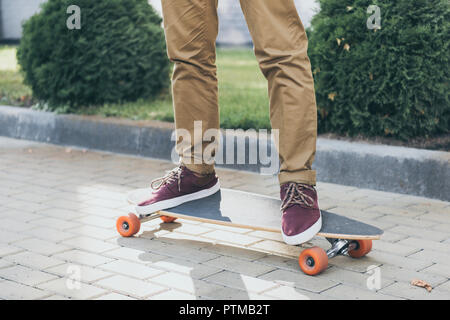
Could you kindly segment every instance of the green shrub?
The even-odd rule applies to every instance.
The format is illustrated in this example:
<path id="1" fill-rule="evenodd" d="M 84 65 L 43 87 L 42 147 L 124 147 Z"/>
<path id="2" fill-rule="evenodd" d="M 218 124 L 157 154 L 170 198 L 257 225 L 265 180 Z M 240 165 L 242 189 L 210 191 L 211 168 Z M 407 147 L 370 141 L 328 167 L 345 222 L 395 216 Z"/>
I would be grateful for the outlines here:
<path id="1" fill-rule="evenodd" d="M 351 135 L 361 134 L 368 136 L 388 136 L 404 139 L 419 136 L 430 136 L 441 133 L 449 132 L 450 122 L 449 86 L 450 60 L 449 38 L 450 32 L 450 5 L 448 0 L 319 0 L 321 11 L 313 19 L 308 33 L 310 38 L 309 51 L 316 85 L 320 131 Z M 369 29 L 365 23 L 371 15 L 367 13 L 367 8 L 374 3 L 381 9 L 381 29 Z"/>
<path id="2" fill-rule="evenodd" d="M 154 96 L 169 86 L 170 65 L 166 53 L 164 33 L 161 27 L 161 18 L 145 0 L 50 0 L 42 6 L 41 12 L 33 16 L 24 24 L 23 35 L 17 55 L 24 74 L 25 82 L 31 86 L 34 97 L 49 104 L 50 108 L 54 110 L 66 106 L 72 109 L 83 106 L 130 101 Z M 69 5 L 78 5 L 81 10 L 81 29 L 70 30 L 65 23 L 71 14 L 66 13 Z"/>

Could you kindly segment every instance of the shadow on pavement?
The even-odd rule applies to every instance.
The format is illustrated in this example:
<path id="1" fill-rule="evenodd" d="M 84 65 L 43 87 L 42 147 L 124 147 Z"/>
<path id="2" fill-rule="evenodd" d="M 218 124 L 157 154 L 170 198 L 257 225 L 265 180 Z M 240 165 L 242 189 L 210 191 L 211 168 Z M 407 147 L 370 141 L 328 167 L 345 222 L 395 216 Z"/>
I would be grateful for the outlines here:
<path id="1" fill-rule="evenodd" d="M 232 267 L 223 268 L 214 263 L 210 265 L 209 261 L 225 256 L 235 260 L 242 260 L 242 264 L 250 264 L 254 260 L 264 257 L 272 257 L 279 260 L 286 260 L 297 265 L 297 260 L 259 251 L 225 244 L 197 240 L 172 238 L 170 233 L 165 232 L 161 235 L 157 235 L 158 232 L 165 231 L 172 232 L 181 227 L 179 222 L 154 224 L 154 229 L 144 231 L 137 236 L 128 238 L 118 238 L 117 243 L 124 247 L 143 251 L 138 257 L 143 263 L 149 263 L 149 267 L 153 267 L 152 264 L 158 265 L 161 260 L 160 254 L 165 256 L 184 270 L 191 269 L 185 275 L 189 276 L 191 283 L 186 283 L 186 289 L 178 282 L 177 289 L 192 293 L 196 299 L 238 299 L 242 300 L 257 299 L 277 299 L 273 297 L 263 295 L 259 292 L 247 289 L 247 284 L 262 274 L 254 274 L 251 270 L 248 274 L 236 270 Z M 270 273 L 279 268 L 267 264 L 267 269 L 264 273 L 264 279 L 260 279 L 261 282 L 272 282 L 283 286 L 283 290 L 292 290 L 292 299 L 303 299 L 307 300 L 312 299 L 292 286 L 294 281 L 285 281 Z M 218 282 L 207 279 L 224 272 L 233 277 L 224 288 L 223 278 Z M 196 252 L 201 255 L 209 253 L 212 257 L 197 257 Z M 231 249 L 234 254 L 227 255 L 223 253 Z M 304 275 L 298 269 L 299 277 L 309 277 Z M 210 272 L 205 271 L 205 267 L 212 267 Z"/>

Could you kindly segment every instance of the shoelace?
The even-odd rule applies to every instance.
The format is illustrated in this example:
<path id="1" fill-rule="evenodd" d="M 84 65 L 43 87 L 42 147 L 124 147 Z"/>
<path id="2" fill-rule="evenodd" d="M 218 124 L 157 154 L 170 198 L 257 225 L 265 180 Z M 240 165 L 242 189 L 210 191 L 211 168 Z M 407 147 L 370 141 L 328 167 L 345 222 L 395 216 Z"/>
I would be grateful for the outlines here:
<path id="1" fill-rule="evenodd" d="M 154 190 L 158 190 L 165 185 L 169 183 L 170 183 L 176 179 L 178 184 L 178 191 L 181 191 L 181 184 L 180 186 L 181 180 L 181 175 L 182 171 L 181 167 L 177 167 L 170 171 L 168 171 L 166 175 L 162 177 L 155 179 L 151 182 L 151 188 Z"/>
<path id="2" fill-rule="evenodd" d="M 283 211 L 292 205 L 297 204 L 301 205 L 306 206 L 310 208 L 314 206 L 314 199 L 305 193 L 304 191 L 307 190 L 315 191 L 315 189 L 309 185 L 303 184 L 293 183 L 289 183 L 288 188 L 287 186 L 286 194 L 283 200 L 282 199 L 281 211 Z"/>

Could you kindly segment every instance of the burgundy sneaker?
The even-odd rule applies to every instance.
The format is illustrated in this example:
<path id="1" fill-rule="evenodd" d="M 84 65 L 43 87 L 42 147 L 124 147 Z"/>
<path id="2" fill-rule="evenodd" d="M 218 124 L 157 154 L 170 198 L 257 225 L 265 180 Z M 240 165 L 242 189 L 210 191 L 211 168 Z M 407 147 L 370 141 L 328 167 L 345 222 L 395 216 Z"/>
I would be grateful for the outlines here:
<path id="1" fill-rule="evenodd" d="M 282 233 L 283 239 L 287 244 L 296 245 L 306 242 L 313 238 L 320 230 L 322 226 L 322 220 L 320 211 L 318 206 L 317 193 L 314 187 L 305 184 L 290 182 L 281 186 L 280 194 L 282 202 L 281 208 L 282 214 Z"/>
<path id="2" fill-rule="evenodd" d="M 149 195 L 148 199 L 135 207 L 138 214 L 144 215 L 180 205 L 186 202 L 206 197 L 216 193 L 220 188 L 219 181 L 215 173 L 204 175 L 199 175 L 188 169 L 184 166 L 179 166 L 166 174 L 165 176 L 154 180 L 151 184 L 152 191 Z"/>

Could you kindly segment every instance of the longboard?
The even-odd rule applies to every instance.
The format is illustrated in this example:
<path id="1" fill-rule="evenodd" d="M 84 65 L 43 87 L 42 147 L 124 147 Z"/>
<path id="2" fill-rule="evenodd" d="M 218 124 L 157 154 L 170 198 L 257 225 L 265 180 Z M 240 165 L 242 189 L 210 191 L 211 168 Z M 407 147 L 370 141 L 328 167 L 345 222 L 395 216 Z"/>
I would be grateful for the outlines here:
<path id="1" fill-rule="evenodd" d="M 140 222 L 160 217 L 166 222 L 170 222 L 178 218 L 216 224 L 226 225 L 254 230 L 260 230 L 280 233 L 281 219 L 280 207 L 281 203 L 280 199 L 241 191 L 226 189 L 222 189 L 213 195 L 205 198 L 188 202 L 176 207 L 163 210 L 147 216 L 138 216 L 131 214 L 118 218 L 117 229 L 122 236 L 131 236 L 138 232 L 140 227 Z M 371 250 L 372 240 L 379 240 L 384 231 L 376 227 L 330 212 L 322 210 L 322 228 L 317 235 L 327 238 L 332 246 L 326 253 L 322 248 L 316 247 L 303 250 L 299 258 L 299 265 L 305 273 L 313 275 L 319 273 L 325 269 L 328 264 L 328 259 L 339 254 L 347 254 L 353 257 L 360 257 L 365 255 Z M 131 204 L 136 206 L 150 197 L 151 189 L 138 189 L 129 193 L 126 200 Z"/>

